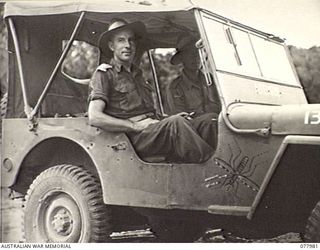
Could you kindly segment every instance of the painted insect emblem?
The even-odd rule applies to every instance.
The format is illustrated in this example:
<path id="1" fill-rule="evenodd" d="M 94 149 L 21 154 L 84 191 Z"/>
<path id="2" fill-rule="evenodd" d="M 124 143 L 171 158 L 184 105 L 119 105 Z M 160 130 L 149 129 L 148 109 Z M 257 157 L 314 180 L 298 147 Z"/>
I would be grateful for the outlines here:
<path id="1" fill-rule="evenodd" d="M 228 162 L 218 157 L 214 158 L 214 160 L 217 166 L 222 169 L 227 173 L 225 174 L 218 174 L 206 179 L 205 180 L 207 188 L 215 186 L 221 187 L 225 187 L 227 192 L 232 188 L 237 194 L 239 183 L 256 192 L 258 192 L 260 187 L 255 181 L 250 178 L 255 172 L 258 166 L 265 162 L 265 161 L 260 162 L 256 163 L 256 159 L 267 152 L 262 152 L 253 156 L 251 159 L 247 156 L 241 156 L 242 152 L 236 140 L 235 141 L 235 145 L 239 152 L 234 156 L 233 152 L 230 146 L 228 144 L 231 154 L 230 158 Z"/>

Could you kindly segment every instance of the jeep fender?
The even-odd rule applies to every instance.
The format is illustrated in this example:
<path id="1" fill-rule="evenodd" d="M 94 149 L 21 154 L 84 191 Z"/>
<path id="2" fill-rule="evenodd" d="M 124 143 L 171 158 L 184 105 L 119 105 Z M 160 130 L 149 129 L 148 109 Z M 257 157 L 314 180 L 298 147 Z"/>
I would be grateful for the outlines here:
<path id="1" fill-rule="evenodd" d="M 275 156 L 269 169 L 262 183 L 260 190 L 255 198 L 247 217 L 249 219 L 254 219 L 260 213 L 264 213 L 269 211 L 286 216 L 291 216 L 291 218 L 298 218 L 300 221 L 300 226 L 304 226 L 307 217 L 319 199 L 319 192 L 320 184 L 319 180 L 320 174 L 320 158 L 318 154 L 320 146 L 320 137 L 316 136 L 295 136 L 291 135 L 285 137 Z"/>

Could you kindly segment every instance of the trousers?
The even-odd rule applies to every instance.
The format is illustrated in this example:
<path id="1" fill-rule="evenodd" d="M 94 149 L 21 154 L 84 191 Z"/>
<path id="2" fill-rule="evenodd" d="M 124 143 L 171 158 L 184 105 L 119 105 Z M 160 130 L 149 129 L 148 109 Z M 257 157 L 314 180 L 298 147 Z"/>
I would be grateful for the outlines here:
<path id="1" fill-rule="evenodd" d="M 132 143 L 138 155 L 144 160 L 151 159 L 150 161 L 157 161 L 156 159 L 162 159 L 160 161 L 180 163 L 197 163 L 207 161 L 213 154 L 216 146 L 217 132 L 217 119 L 218 115 L 213 113 L 208 113 L 195 118 L 191 120 L 188 120 L 179 115 L 174 115 L 164 119 L 159 122 L 149 126 L 141 132 L 127 134 Z"/>

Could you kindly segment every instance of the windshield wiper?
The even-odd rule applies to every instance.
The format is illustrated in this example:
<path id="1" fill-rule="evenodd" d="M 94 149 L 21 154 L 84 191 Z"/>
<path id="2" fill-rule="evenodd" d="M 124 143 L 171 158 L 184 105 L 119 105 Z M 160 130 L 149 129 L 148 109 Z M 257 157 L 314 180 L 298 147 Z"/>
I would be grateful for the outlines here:
<path id="1" fill-rule="evenodd" d="M 238 64 L 241 65 L 242 65 L 242 62 L 240 57 L 239 52 L 237 48 L 237 44 L 232 33 L 232 31 L 230 27 L 229 27 L 225 29 L 229 43 L 233 45 L 235 53 L 235 57 L 237 61 Z"/>

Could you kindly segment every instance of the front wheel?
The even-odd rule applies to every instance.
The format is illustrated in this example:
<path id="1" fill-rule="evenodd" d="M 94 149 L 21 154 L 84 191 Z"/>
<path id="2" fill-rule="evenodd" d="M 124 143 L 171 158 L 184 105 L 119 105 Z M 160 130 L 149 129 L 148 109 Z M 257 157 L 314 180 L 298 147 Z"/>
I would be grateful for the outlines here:
<path id="1" fill-rule="evenodd" d="M 110 211 L 108 207 L 103 203 L 101 186 L 96 177 L 86 170 L 76 166 L 68 165 L 60 165 L 48 169 L 41 173 L 34 181 L 27 192 L 24 210 L 24 233 L 27 242 L 103 242 L 108 240 L 111 232 Z"/>
<path id="2" fill-rule="evenodd" d="M 304 236 L 304 241 L 309 242 L 320 242 L 320 200 L 316 205 L 314 209 L 312 211 L 308 219 Z"/>
<path id="3" fill-rule="evenodd" d="M 5 117 L 6 116 L 7 106 L 8 97 L 6 92 L 1 99 L 0 102 L 0 109 L 1 119 Z"/>

